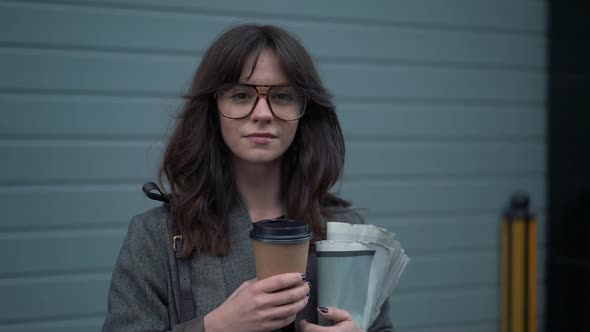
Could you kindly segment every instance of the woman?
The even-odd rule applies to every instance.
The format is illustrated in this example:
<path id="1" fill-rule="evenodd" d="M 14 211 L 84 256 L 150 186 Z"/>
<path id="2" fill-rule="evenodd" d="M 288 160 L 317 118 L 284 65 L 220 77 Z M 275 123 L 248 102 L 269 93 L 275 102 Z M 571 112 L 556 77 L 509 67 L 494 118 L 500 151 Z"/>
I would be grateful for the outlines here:
<path id="1" fill-rule="evenodd" d="M 333 105 L 304 47 L 285 31 L 273 26 L 242 25 L 226 31 L 207 50 L 195 75 L 175 129 L 165 152 L 160 171 L 160 181 L 169 183 L 169 207 L 156 208 L 134 218 L 131 222 L 113 273 L 109 295 L 108 313 L 103 327 L 103 331 L 270 331 L 294 326 L 301 331 L 359 331 L 347 311 L 336 308 L 316 308 L 315 271 L 315 251 L 310 250 L 307 275 L 288 273 L 256 281 L 252 244 L 248 234 L 253 222 L 282 216 L 303 220 L 312 228 L 315 240 L 325 239 L 325 222 L 331 220 L 360 222 L 358 216 L 349 209 L 350 203 L 327 193 L 342 174 L 344 159 L 344 140 Z M 182 234 L 182 254 L 190 259 L 192 292 L 196 308 L 196 318 L 179 324 L 179 294 L 174 255 L 168 243 L 175 234 Z M 392 331 L 386 306 L 370 331 Z M 333 322 L 333 326 L 327 328 L 316 325 L 318 314 Z M 168 233 L 167 219 L 172 226 Z"/>

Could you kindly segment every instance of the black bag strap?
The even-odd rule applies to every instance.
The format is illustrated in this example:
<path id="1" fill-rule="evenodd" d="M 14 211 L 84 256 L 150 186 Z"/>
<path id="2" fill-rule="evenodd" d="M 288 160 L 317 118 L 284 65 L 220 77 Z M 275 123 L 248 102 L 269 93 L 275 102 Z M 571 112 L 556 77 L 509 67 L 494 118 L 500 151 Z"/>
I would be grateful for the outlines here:
<path id="1" fill-rule="evenodd" d="M 182 235 L 173 235 L 171 243 L 171 247 L 174 252 L 176 260 L 178 273 L 181 298 L 179 302 L 179 321 L 182 323 L 196 318 L 196 308 L 193 296 L 190 274 L 190 258 L 186 258 L 182 256 Z M 142 190 L 148 198 L 162 202 L 166 204 L 170 204 L 169 198 L 165 195 L 162 192 L 156 183 L 152 182 L 149 182 L 143 185 Z M 173 234 L 173 229 L 171 219 L 168 217 L 167 226 L 170 234 Z"/>
<path id="2" fill-rule="evenodd" d="M 162 192 L 157 184 L 153 182 L 148 182 L 143 185 L 142 190 L 147 197 L 153 200 L 161 201 L 162 202 L 166 204 L 169 204 L 170 202 L 169 198 Z M 155 193 L 153 192 L 156 191 Z"/>
<path id="3" fill-rule="evenodd" d="M 182 235 L 175 235 L 172 240 L 172 247 L 176 258 L 180 290 L 181 296 L 180 300 L 179 317 L 181 323 L 191 320 L 196 318 L 195 302 L 193 297 L 190 273 L 190 259 L 182 256 Z"/>

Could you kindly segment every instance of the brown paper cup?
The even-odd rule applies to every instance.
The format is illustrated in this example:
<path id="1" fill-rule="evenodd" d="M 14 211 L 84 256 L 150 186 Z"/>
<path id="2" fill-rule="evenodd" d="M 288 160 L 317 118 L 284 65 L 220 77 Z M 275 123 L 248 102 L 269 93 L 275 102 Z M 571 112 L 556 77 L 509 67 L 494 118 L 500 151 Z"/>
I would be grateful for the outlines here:
<path id="1" fill-rule="evenodd" d="M 312 234 L 308 225 L 301 221 L 285 219 L 273 219 L 260 221 L 254 224 L 250 236 L 253 242 L 256 265 L 257 279 L 260 280 L 279 274 L 293 272 L 306 273 L 309 244 Z"/>
<path id="2" fill-rule="evenodd" d="M 304 274 L 306 273 L 307 262 L 309 246 L 309 241 L 296 244 L 278 244 L 262 242 L 253 240 L 256 263 L 256 272 L 258 281 L 271 276 L 284 273 L 297 272 Z"/>

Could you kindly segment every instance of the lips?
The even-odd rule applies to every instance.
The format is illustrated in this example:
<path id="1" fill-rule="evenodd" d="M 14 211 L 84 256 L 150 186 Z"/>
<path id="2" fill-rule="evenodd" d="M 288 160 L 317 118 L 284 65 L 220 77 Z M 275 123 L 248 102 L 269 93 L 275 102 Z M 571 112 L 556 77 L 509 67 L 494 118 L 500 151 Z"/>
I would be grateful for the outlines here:
<path id="1" fill-rule="evenodd" d="M 252 134 L 246 135 L 245 138 L 249 140 L 251 142 L 258 144 L 264 144 L 269 143 L 273 139 L 278 137 L 270 133 L 254 133 Z"/>
<path id="2" fill-rule="evenodd" d="M 258 133 L 253 133 L 245 136 L 248 137 L 269 137 L 273 138 L 276 137 L 276 136 L 270 133 L 261 132 L 261 133 L 256 132 Z"/>

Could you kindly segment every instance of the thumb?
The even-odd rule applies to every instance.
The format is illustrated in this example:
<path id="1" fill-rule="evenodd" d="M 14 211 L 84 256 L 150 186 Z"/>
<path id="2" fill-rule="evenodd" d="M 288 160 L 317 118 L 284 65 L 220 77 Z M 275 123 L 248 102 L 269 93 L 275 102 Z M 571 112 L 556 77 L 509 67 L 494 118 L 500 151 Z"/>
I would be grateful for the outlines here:
<path id="1" fill-rule="evenodd" d="M 311 324 L 305 320 L 300 320 L 299 323 L 299 331 L 306 332 L 304 331 L 308 331 Z"/>
<path id="2" fill-rule="evenodd" d="M 348 311 L 340 309 L 333 307 L 324 307 L 320 306 L 319 308 L 318 306 L 318 313 L 325 318 L 333 321 L 334 325 L 344 321 L 352 321 L 352 318 Z"/>

